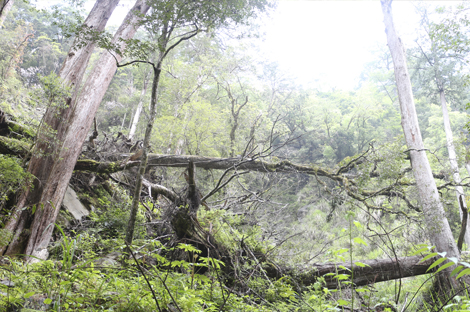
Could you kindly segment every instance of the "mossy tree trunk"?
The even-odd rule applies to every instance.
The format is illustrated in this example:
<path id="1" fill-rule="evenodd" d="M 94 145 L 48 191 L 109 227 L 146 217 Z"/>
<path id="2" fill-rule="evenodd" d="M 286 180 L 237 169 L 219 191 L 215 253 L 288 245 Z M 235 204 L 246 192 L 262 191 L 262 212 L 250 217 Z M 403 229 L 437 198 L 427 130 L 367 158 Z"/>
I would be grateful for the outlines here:
<path id="1" fill-rule="evenodd" d="M 71 91 L 77 98 L 69 98 L 66 106 L 56 111 L 52 110 L 47 112 L 42 124 L 36 151 L 29 165 L 29 172 L 37 177 L 34 187 L 20 196 L 17 206 L 5 228 L 13 233 L 13 238 L 9 245 L 2 248 L 3 253 L 10 255 L 20 254 L 31 255 L 44 260 L 47 256 L 47 246 L 51 237 L 60 206 L 84 141 L 93 122 L 93 118 L 117 68 L 116 60 L 109 52 L 102 54 L 95 67 L 80 91 Z M 75 86 L 77 90 L 89 59 L 92 47 L 87 45 L 78 53 L 71 51 L 61 71 L 67 82 Z M 147 11 L 149 7 L 144 0 L 138 0 L 125 19 L 114 36 L 113 43 L 119 46 L 120 50 L 125 50 L 125 44 L 121 39 L 131 39 L 137 30 L 136 24 Z M 94 25 L 86 24 L 90 27 L 103 28 L 117 3 L 115 0 L 99 0 L 94 8 L 93 20 Z M 51 133 L 49 128 L 56 129 L 57 133 L 52 143 L 48 138 Z"/>

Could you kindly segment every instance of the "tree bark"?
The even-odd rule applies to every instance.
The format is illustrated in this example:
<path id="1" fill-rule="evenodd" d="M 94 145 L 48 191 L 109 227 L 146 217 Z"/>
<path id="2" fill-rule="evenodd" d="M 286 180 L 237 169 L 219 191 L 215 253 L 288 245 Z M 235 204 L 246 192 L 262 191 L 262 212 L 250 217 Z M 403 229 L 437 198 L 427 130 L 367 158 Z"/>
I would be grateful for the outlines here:
<path id="1" fill-rule="evenodd" d="M 2 28 L 5 20 L 6 16 L 10 10 L 13 5 L 14 1 L 15 0 L 0 0 L 0 28 Z"/>
<path id="2" fill-rule="evenodd" d="M 59 150 L 68 126 L 68 122 L 66 122 L 70 117 L 72 110 L 72 98 L 67 98 L 64 106 L 60 108 L 55 106 L 47 109 L 41 124 L 32 157 L 30 161 L 28 171 L 37 178 L 34 181 L 33 188 L 24 192 L 19 198 L 16 209 L 12 217 L 6 225 L 6 229 L 14 233 L 14 237 L 8 249 L 8 254 L 24 253 L 24 242 L 18 241 L 28 239 L 27 235 L 21 235 L 23 239 L 20 239 L 20 233 L 29 228 L 33 219 L 32 210 L 22 208 L 45 205 L 43 200 L 50 201 L 48 197 L 43 198 L 44 191 L 47 183 L 55 183 L 49 178 L 57 158 Z M 90 57 L 95 44 L 90 42 L 81 48 L 76 48 L 82 39 L 75 38 L 71 48 L 59 74 L 62 79 L 65 86 L 70 86 L 75 94 L 82 79 Z M 89 15 L 82 26 L 82 30 L 91 29 L 98 31 L 103 31 L 107 21 L 119 1 L 117 0 L 97 0 Z M 2 246 L 1 252 L 5 252 L 6 246 Z M 55 131 L 57 136 L 52 139 L 51 137 Z M 23 219 L 27 221 L 19 221 Z"/>
<path id="3" fill-rule="evenodd" d="M 143 151 L 136 182 L 128 225 L 126 232 L 126 236 L 125 240 L 128 245 L 132 244 L 136 218 L 137 213 L 140 201 L 140 197 L 143 179 L 147 165 L 148 155 L 148 148 L 153 127 L 156 116 L 157 96 L 158 85 L 160 80 L 161 68 L 164 56 L 163 53 L 165 50 L 167 41 L 165 37 L 163 50 L 160 54 L 156 65 L 152 64 L 153 72 L 153 78 L 151 96 L 150 115 L 148 120 L 142 149 Z"/>
<path id="4" fill-rule="evenodd" d="M 135 134 L 137 126 L 143 107 L 143 101 L 145 94 L 147 90 L 147 82 L 145 81 L 143 83 L 143 88 L 142 88 L 138 106 L 134 115 L 130 129 L 129 136 L 127 137 L 131 140 L 132 140 Z M 146 79 L 147 75 L 146 73 L 144 80 L 147 80 Z"/>
<path id="5" fill-rule="evenodd" d="M 459 208 L 460 218 L 463 223 L 464 210 L 468 209 L 467 208 L 463 187 L 459 185 L 461 181 L 457 159 L 457 158 L 453 141 L 453 137 L 447 105 L 444 90 L 441 88 L 439 92 L 441 105 L 443 116 L 443 120 L 446 137 L 447 147 L 448 152 L 449 156 L 449 160 L 452 172 L 453 180 L 458 186 L 455 187 L 457 202 Z M 470 247 L 470 233 L 469 226 L 465 220 L 467 226 L 465 230 L 464 241 Z M 463 207 L 460 205 L 463 204 Z"/>
<path id="6" fill-rule="evenodd" d="M 429 267 L 436 259 L 429 259 L 423 262 L 418 262 L 423 258 L 419 256 L 403 257 L 396 259 L 370 260 L 361 260 L 360 262 L 367 265 L 362 267 L 349 263 L 338 263 L 312 264 L 313 269 L 301 270 L 298 268 L 289 268 L 283 269 L 271 265 L 269 266 L 265 265 L 264 268 L 268 276 L 272 278 L 279 278 L 285 275 L 292 277 L 292 280 L 296 282 L 300 288 L 307 286 L 312 285 L 322 276 L 325 280 L 324 288 L 333 289 L 338 289 L 338 279 L 334 277 L 339 274 L 351 275 L 351 267 L 354 271 L 353 283 L 357 286 L 361 286 L 386 281 L 432 273 L 427 271 Z M 347 269 L 340 268 L 341 265 Z"/>
<path id="7" fill-rule="evenodd" d="M 43 117 L 39 131 L 35 149 L 29 165 L 29 172 L 36 177 L 33 190 L 23 194 L 19 201 L 18 205 L 23 207 L 34 205 L 40 202 L 43 187 L 50 181 L 51 170 L 56 162 L 57 154 L 65 137 L 73 109 L 72 103 L 76 100 L 80 84 L 95 45 L 93 41 L 80 48 L 83 38 L 77 35 L 60 71 L 59 75 L 63 82 L 64 86 L 71 87 L 72 97 L 66 100 L 66 105 L 60 108 L 56 106 L 49 107 Z M 104 30 L 106 23 L 120 0 L 97 0 L 89 15 L 82 26 L 82 31 L 93 29 L 93 31 L 100 31 Z"/>
<path id="8" fill-rule="evenodd" d="M 90 58 L 96 44 L 86 35 L 78 35 L 75 38 L 71 48 L 60 70 L 60 76 L 64 81 L 65 84 L 72 86 L 73 92 L 72 98 L 75 99 L 77 94 Z M 119 2 L 119 0 L 97 0 L 89 15 L 82 26 L 81 30 L 84 34 L 87 31 L 100 32 L 104 30 L 108 20 Z M 77 49 L 78 44 L 83 44 L 83 41 L 89 41 L 84 48 Z"/>
<path id="9" fill-rule="evenodd" d="M 422 139 L 415 108 L 410 79 L 406 63 L 405 50 L 396 32 L 393 21 L 391 10 L 391 0 L 381 0 L 382 9 L 384 16 L 388 45 L 393 59 L 395 76 L 402 118 L 402 125 L 405 136 L 406 143 L 411 155 L 411 162 L 420 200 L 428 227 L 428 234 L 431 244 L 435 245 L 437 250 L 441 252 L 446 251 L 448 257 L 454 257 L 459 258 L 459 252 L 456 245 L 447 220 L 432 173 L 430 165 L 426 155 Z M 449 280 L 452 286 L 454 284 L 452 280 Z"/>
<path id="10" fill-rule="evenodd" d="M 62 120 L 59 130 L 58 143 L 53 145 L 54 149 L 50 155 L 45 158 L 38 157 L 37 161 L 30 164 L 30 172 L 41 171 L 45 170 L 50 172 L 46 180 L 41 182 L 40 188 L 35 188 L 26 195 L 21 197 L 13 216 L 5 228 L 15 234 L 6 252 L 9 256 L 18 253 L 30 255 L 43 259 L 48 256 L 44 252 L 50 240 L 59 209 L 75 164 L 92 123 L 93 118 L 117 68 L 116 59 L 108 52 L 104 52 L 101 56 L 76 100 L 70 103 L 68 118 Z M 138 0 L 121 25 L 115 35 L 113 41 L 121 50 L 125 50 L 125 43 L 120 40 L 132 38 L 138 28 L 136 24 L 147 11 L 149 7 L 144 0 Z M 33 217 L 29 208 L 33 205 L 37 206 Z M 43 166 L 46 161 L 48 166 Z M 118 62 L 120 57 L 116 56 Z"/>

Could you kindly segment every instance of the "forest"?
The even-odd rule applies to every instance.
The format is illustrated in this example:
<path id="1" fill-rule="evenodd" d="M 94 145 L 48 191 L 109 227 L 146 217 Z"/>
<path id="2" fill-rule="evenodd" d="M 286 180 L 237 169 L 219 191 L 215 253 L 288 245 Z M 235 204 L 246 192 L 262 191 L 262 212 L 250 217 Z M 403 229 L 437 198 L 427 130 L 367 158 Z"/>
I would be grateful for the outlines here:
<path id="1" fill-rule="evenodd" d="M 0 0 L 0 311 L 187 311 L 470 311 L 470 227 L 468 216 L 470 180 L 469 105 L 470 63 L 470 6 L 467 2 L 446 4 L 420 1 L 412 5 L 420 21 L 412 42 L 401 40 L 395 26 L 392 0 L 380 0 L 384 44 L 376 47 L 352 90 L 302 85 L 275 61 L 261 58 L 255 47 L 264 36 L 258 23 L 278 10 L 275 0 L 133 0 L 118 26 L 107 23 L 122 4 L 119 0 L 67 1 Z"/>

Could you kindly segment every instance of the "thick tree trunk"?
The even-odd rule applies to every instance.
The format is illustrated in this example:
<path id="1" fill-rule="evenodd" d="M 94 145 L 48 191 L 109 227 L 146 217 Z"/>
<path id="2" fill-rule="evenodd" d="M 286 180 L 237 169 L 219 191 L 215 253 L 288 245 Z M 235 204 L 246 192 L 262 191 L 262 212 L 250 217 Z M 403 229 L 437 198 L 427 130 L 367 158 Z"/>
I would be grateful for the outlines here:
<path id="1" fill-rule="evenodd" d="M 43 259 L 47 256 L 45 250 L 50 240 L 58 212 L 76 161 L 81 151 L 82 145 L 93 122 L 93 118 L 117 68 L 116 59 L 108 52 L 104 52 L 101 56 L 76 100 L 71 103 L 69 118 L 62 120 L 60 130 L 59 140 L 51 154 L 45 158 L 40 158 L 30 165 L 30 172 L 41 171 L 50 171 L 47 180 L 41 182 L 41 188 L 32 190 L 27 196 L 23 196 L 19 202 L 16 212 L 5 228 L 14 233 L 14 237 L 6 252 L 10 255 L 18 253 L 35 256 Z M 149 7 L 144 0 L 138 0 L 132 10 L 128 14 L 112 40 L 122 51 L 125 47 L 125 43 L 119 39 L 131 39 L 137 30 L 136 22 L 141 19 L 141 15 L 146 13 Z M 29 208 L 36 204 L 36 208 L 32 219 Z M 47 165 L 43 167 L 44 161 L 49 161 Z M 24 242 L 25 238 L 28 239 L 26 247 Z"/>
<path id="2" fill-rule="evenodd" d="M 70 119 L 74 102 L 90 58 L 96 43 L 90 42 L 81 48 L 77 48 L 85 38 L 76 37 L 60 71 L 59 75 L 63 82 L 64 86 L 71 87 L 72 97 L 67 100 L 66 106 L 59 108 L 55 106 L 48 108 L 43 118 L 35 150 L 29 166 L 29 171 L 36 177 L 36 181 L 33 192 L 23 194 L 29 198 L 23 198 L 28 206 L 39 202 L 40 196 L 43 187 L 47 182 L 59 150 L 65 134 L 69 125 L 68 120 Z M 120 0 L 97 0 L 89 15 L 82 26 L 82 30 L 103 31 L 108 20 Z M 51 138 L 56 131 L 55 137 Z"/>
<path id="3" fill-rule="evenodd" d="M 148 154 L 148 166 L 176 167 L 181 168 L 187 168 L 190 162 L 194 163 L 196 167 L 206 169 L 226 170 L 232 168 L 242 170 L 247 170 L 263 172 L 278 172 L 301 173 L 312 175 L 331 177 L 341 183 L 345 177 L 341 173 L 337 174 L 332 170 L 316 166 L 296 164 L 286 160 L 274 163 L 267 162 L 256 159 L 232 158 L 227 158 L 207 157 L 195 155 L 177 155 L 155 154 Z M 97 173 L 111 173 L 121 171 L 125 168 L 129 168 L 140 164 L 136 161 L 129 162 L 125 165 L 118 165 L 124 160 L 129 158 L 133 154 L 125 153 L 122 154 L 100 155 L 103 159 L 107 159 L 111 162 L 99 162 L 91 160 L 79 160 L 76 164 L 75 170 L 96 172 Z M 2 147 L 0 141 L 0 148 Z"/>
<path id="4" fill-rule="evenodd" d="M 0 0 L 0 27 L 1 29 L 5 20 L 6 16 L 10 10 L 13 5 L 14 1 L 15 0 Z"/>
<path id="5" fill-rule="evenodd" d="M 90 41 L 92 39 L 85 35 L 80 35 L 76 37 L 60 71 L 60 76 L 63 80 L 65 84 L 72 87 L 72 98 L 75 99 L 81 83 L 91 55 L 95 47 L 95 43 Z M 89 15 L 82 26 L 83 34 L 87 31 L 99 32 L 104 30 L 107 23 L 110 17 L 120 0 L 97 0 Z M 84 42 L 89 42 L 86 46 L 80 49 L 75 48 Z"/>
<path id="6" fill-rule="evenodd" d="M 395 30 L 391 10 L 391 0 L 381 0 L 384 17 L 388 44 L 393 59 L 396 82 L 402 118 L 402 125 L 405 136 L 405 139 L 411 155 L 411 162 L 420 200 L 428 227 L 427 232 L 431 244 L 435 245 L 437 250 L 441 252 L 446 251 L 448 257 L 454 257 L 459 258 L 460 255 L 456 245 L 447 220 L 432 173 L 423 143 L 419 127 L 415 108 L 410 79 L 406 63 L 405 50 Z M 453 280 L 449 280 L 450 284 L 454 284 Z"/>
<path id="7" fill-rule="evenodd" d="M 457 158 L 453 141 L 453 136 L 445 97 L 444 90 L 441 89 L 440 92 L 441 109 L 442 108 L 444 127 L 446 136 L 447 147 L 449 156 L 449 160 L 452 172 L 453 179 L 456 184 L 460 184 L 461 182 L 458 165 Z M 455 188 L 458 206 L 461 220 L 464 214 L 462 209 L 467 209 L 463 187 L 461 186 L 456 186 Z M 470 235 L 469 224 L 468 224 L 465 232 L 464 241 L 470 247 Z M 461 201 L 464 207 L 460 207 Z M 459 199 L 462 197 L 462 200 Z"/>
<path id="8" fill-rule="evenodd" d="M 43 197 L 45 186 L 49 183 L 55 183 L 49 178 L 58 156 L 57 154 L 61 147 L 60 143 L 63 141 L 68 125 L 68 120 L 72 111 L 72 98 L 68 98 L 61 108 L 54 106 L 47 109 L 42 121 L 32 158 L 30 161 L 28 171 L 36 177 L 32 189 L 25 192 L 20 196 L 15 213 L 6 226 L 7 229 L 15 234 L 9 248 L 8 254 L 24 253 L 24 242 L 19 241 L 28 238 L 24 235 L 22 239 L 18 237 L 23 230 L 29 228 L 32 220 L 32 207 L 38 208 Z M 74 95 L 82 79 L 90 57 L 95 45 L 92 41 L 81 48 L 76 48 L 81 42 L 83 38 L 75 38 L 71 48 L 59 74 L 63 81 L 64 86 L 70 86 Z M 103 31 L 106 23 L 119 1 L 120 0 L 98 0 L 90 12 L 82 27 L 82 30 L 91 29 L 95 31 Z M 5 245 L 1 252 L 5 252 Z M 22 209 L 30 207 L 31 209 Z M 27 221 L 19 221 L 23 219 Z"/>
<path id="9" fill-rule="evenodd" d="M 325 286 L 329 289 L 337 289 L 339 285 L 337 275 L 340 274 L 350 275 L 352 267 L 354 271 L 353 283 L 357 286 L 361 286 L 386 281 L 415 276 L 432 273 L 427 271 L 429 267 L 436 259 L 429 259 L 423 262 L 418 262 L 423 258 L 418 256 L 411 257 L 403 257 L 396 259 L 370 260 L 361 260 L 359 261 L 367 266 L 362 267 L 348 263 L 338 263 L 312 264 L 313 269 L 301 270 L 298 268 L 291 268 L 283 269 L 276 266 L 265 266 L 264 268 L 268 276 L 272 278 L 279 278 L 285 275 L 291 276 L 293 281 L 297 283 L 300 288 L 314 284 L 322 275 L 325 280 Z M 341 266 L 347 269 L 340 268 Z"/>

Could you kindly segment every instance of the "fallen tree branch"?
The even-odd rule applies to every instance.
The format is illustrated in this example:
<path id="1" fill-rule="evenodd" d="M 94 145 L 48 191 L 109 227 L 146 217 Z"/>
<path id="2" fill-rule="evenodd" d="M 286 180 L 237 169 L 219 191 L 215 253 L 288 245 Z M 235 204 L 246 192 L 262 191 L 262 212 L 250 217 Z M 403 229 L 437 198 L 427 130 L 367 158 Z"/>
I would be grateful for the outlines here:
<path id="1" fill-rule="evenodd" d="M 160 194 L 164 196 L 173 202 L 181 202 L 181 200 L 177 194 L 173 191 L 161 185 L 155 184 L 152 183 L 145 179 L 143 179 L 143 185 L 145 188 L 149 188 L 151 189 L 151 193 L 152 195 L 156 194 Z"/>

